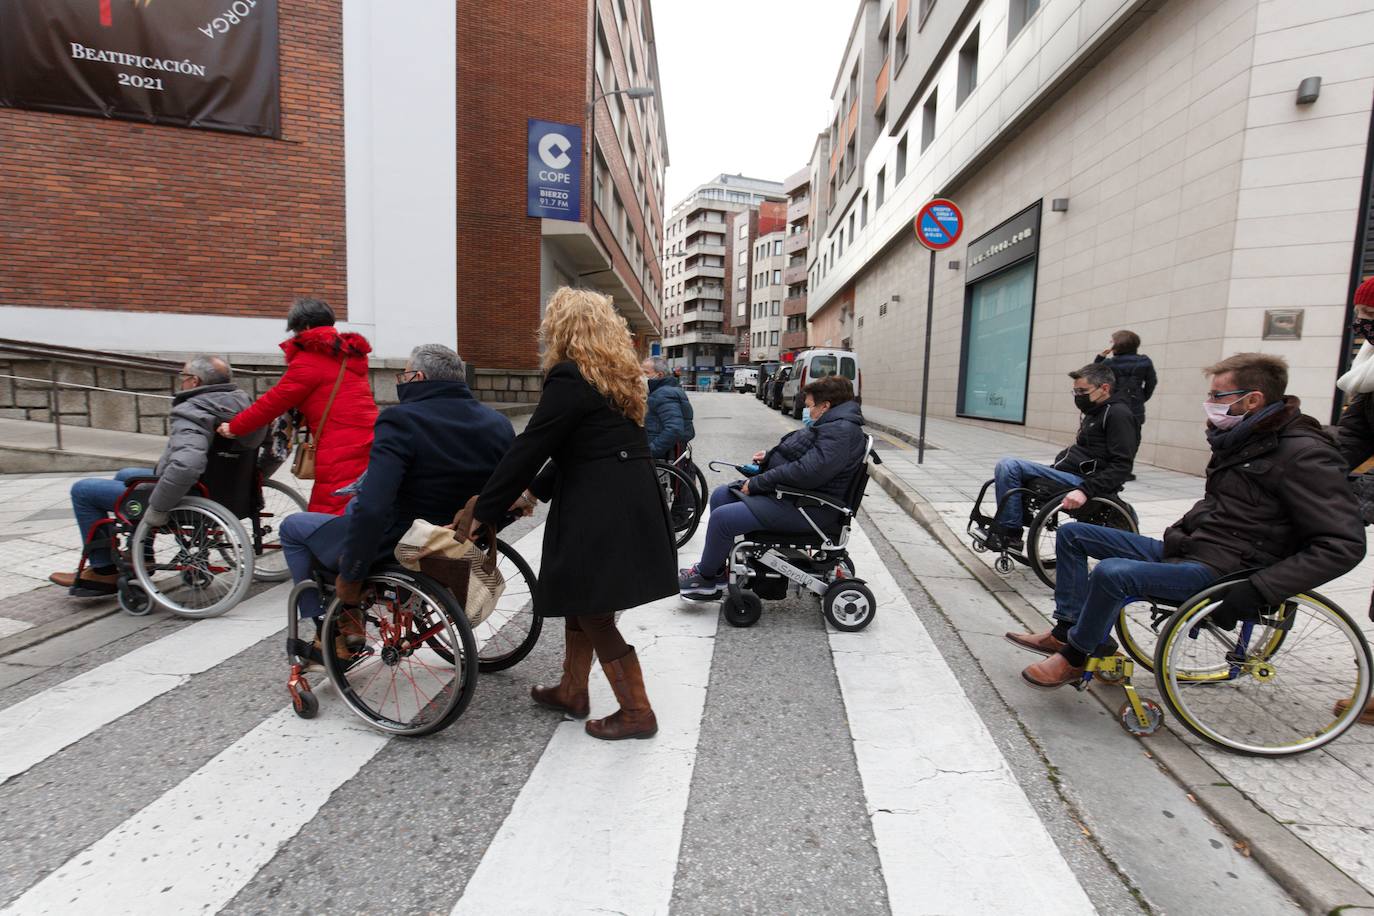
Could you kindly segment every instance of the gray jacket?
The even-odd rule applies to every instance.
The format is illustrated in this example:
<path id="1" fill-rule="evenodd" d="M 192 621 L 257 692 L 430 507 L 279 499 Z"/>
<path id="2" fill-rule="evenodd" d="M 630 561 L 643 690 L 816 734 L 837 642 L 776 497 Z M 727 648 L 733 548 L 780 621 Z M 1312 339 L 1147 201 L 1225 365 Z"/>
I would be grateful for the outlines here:
<path id="1" fill-rule="evenodd" d="M 170 511 L 194 486 L 206 469 L 210 449 L 220 423 L 231 419 L 251 404 L 250 397 L 231 382 L 203 386 L 181 392 L 175 397 L 169 420 L 170 430 L 169 440 L 155 471 L 159 480 L 149 500 L 151 509 L 164 512 Z M 266 432 L 265 427 L 234 441 L 241 449 L 256 449 L 262 442 Z"/>

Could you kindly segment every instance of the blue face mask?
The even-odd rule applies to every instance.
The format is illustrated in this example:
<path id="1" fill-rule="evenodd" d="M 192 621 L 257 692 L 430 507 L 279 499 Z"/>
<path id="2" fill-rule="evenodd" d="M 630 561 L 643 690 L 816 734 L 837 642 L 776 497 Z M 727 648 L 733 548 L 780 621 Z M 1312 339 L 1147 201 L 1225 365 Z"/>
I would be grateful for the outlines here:
<path id="1" fill-rule="evenodd" d="M 816 421 L 812 417 L 809 412 L 804 412 L 802 418 L 802 423 L 804 427 L 810 427 L 814 425 Z"/>

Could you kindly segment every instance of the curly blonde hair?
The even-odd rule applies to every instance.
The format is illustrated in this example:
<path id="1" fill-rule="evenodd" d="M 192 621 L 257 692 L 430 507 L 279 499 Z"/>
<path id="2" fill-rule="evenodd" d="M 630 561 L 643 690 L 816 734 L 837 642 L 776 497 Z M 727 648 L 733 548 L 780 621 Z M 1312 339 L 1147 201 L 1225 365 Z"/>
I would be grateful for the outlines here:
<path id="1" fill-rule="evenodd" d="M 646 412 L 647 388 L 642 376 L 640 359 L 633 347 L 631 335 L 626 320 L 614 309 L 611 298 L 590 290 L 561 287 L 550 296 L 540 330 L 540 337 L 545 347 L 543 366 L 546 370 L 560 362 L 571 360 L 590 384 L 610 400 L 626 416 L 642 427 Z"/>

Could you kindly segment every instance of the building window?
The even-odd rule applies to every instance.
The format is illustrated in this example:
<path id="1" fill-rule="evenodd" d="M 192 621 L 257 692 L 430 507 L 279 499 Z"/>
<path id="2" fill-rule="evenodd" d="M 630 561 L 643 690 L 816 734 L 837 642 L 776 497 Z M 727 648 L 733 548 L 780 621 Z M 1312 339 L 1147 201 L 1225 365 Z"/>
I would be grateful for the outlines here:
<path id="1" fill-rule="evenodd" d="M 860 216 L 860 228 L 862 229 L 866 227 L 868 221 L 869 201 L 869 196 L 866 192 L 862 198 Z"/>
<path id="2" fill-rule="evenodd" d="M 779 341 L 779 332 L 776 330 L 770 332 L 770 346 L 777 346 Z"/>
<path id="3" fill-rule="evenodd" d="M 748 234 L 748 226 L 747 222 L 742 222 L 738 229 L 737 238 L 742 239 L 746 238 Z"/>
<path id="4" fill-rule="evenodd" d="M 875 211 L 880 210 L 885 201 L 885 186 L 886 182 L 885 167 L 879 170 L 876 185 L 876 190 Z"/>
<path id="5" fill-rule="evenodd" d="M 908 135 L 904 134 L 897 145 L 896 164 L 895 183 L 900 184 L 906 174 L 907 166 Z"/>
<path id="6" fill-rule="evenodd" d="M 921 141 L 921 152 L 925 151 L 934 139 L 936 128 L 937 104 L 938 90 L 932 90 L 923 107 Z"/>
<path id="7" fill-rule="evenodd" d="M 771 315 L 776 316 L 780 315 L 781 302 L 778 300 L 773 300 L 771 303 Z"/>
<path id="8" fill-rule="evenodd" d="M 779 256 L 783 255 L 784 242 L 780 240 L 776 240 L 774 243 L 774 250 L 773 252 L 774 256 Z"/>
<path id="9" fill-rule="evenodd" d="M 1037 11 L 1041 0 L 1010 0 L 1008 16 L 1008 45 L 1012 42 Z"/>
<path id="10" fill-rule="evenodd" d="M 741 266 L 747 265 L 748 257 L 748 252 L 744 250 L 739 250 L 737 258 L 737 264 Z"/>
<path id="11" fill-rule="evenodd" d="M 855 237 L 855 221 L 856 215 L 851 211 L 848 221 L 848 241 L 850 245 L 852 245 Z"/>
<path id="12" fill-rule="evenodd" d="M 980 31 L 979 26 L 975 28 L 961 49 L 958 58 L 958 85 L 956 99 L 956 107 L 961 106 L 976 87 L 978 82 L 978 62 Z"/>
<path id="13" fill-rule="evenodd" d="M 1035 266 L 1033 261 L 1008 269 L 969 287 L 965 319 L 965 356 L 962 370 L 959 411 L 961 415 L 1024 423 L 1027 374 L 1034 292 Z"/>
<path id="14" fill-rule="evenodd" d="M 774 269 L 772 282 L 775 286 L 781 284 L 781 270 Z"/>
<path id="15" fill-rule="evenodd" d="M 907 60 L 909 53 L 909 40 L 910 30 L 908 21 L 904 22 L 898 33 L 896 41 L 896 50 L 897 70 L 900 70 L 902 66 Z"/>
<path id="16" fill-rule="evenodd" d="M 935 4 L 935 0 L 919 0 L 918 13 L 918 30 L 923 26 L 930 12 Z"/>

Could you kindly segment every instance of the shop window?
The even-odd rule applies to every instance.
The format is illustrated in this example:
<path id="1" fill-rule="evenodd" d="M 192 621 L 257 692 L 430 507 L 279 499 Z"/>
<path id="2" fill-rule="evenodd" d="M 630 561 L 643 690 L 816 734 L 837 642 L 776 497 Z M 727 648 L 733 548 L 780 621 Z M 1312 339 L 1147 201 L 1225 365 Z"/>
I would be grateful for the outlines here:
<path id="1" fill-rule="evenodd" d="M 1031 260 L 970 285 L 966 299 L 964 347 L 959 404 L 959 415 L 1024 423 L 1034 297 L 1035 261 Z"/>

